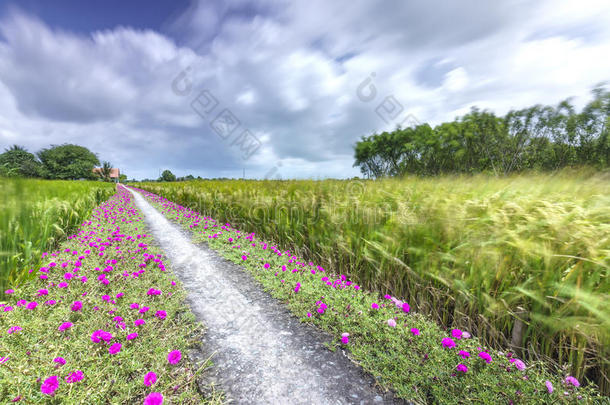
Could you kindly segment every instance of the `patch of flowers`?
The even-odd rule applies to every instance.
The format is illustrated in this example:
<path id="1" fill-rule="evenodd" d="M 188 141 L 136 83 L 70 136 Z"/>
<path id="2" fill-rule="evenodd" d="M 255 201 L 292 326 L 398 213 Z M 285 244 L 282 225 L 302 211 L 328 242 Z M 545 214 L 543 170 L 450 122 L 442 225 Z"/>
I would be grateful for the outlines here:
<path id="1" fill-rule="evenodd" d="M 584 387 L 573 377 L 551 373 L 547 364 L 536 362 L 526 362 L 511 352 L 500 352 L 483 346 L 481 342 L 467 331 L 456 329 L 446 330 L 416 311 L 416 306 L 389 295 L 381 296 L 375 292 L 365 291 L 346 275 L 337 275 L 267 241 L 258 240 L 255 234 L 243 232 L 226 223 L 219 223 L 213 219 L 144 190 L 138 190 L 167 217 L 193 232 L 197 241 L 205 243 L 226 258 L 248 270 L 274 296 L 287 303 L 292 312 L 304 322 L 311 322 L 335 336 L 337 344 L 376 378 L 380 385 L 394 390 L 400 397 L 420 403 L 567 403 L 593 400 L 600 396 L 591 385 Z"/>
<path id="2" fill-rule="evenodd" d="M 202 397 L 197 388 L 192 365 L 182 359 L 182 351 L 188 348 L 188 337 L 199 328 L 184 303 L 185 292 L 175 281 L 162 256 L 147 233 L 140 213 L 135 206 L 128 191 L 119 185 L 116 195 L 96 209 L 88 220 L 54 252 L 43 253 L 43 267 L 31 270 L 33 279 L 19 286 L 14 286 L 4 292 L 4 301 L 0 301 L 0 403 L 42 403 L 52 400 L 56 403 L 194 403 L 220 403 L 221 394 L 212 389 L 208 397 Z"/>

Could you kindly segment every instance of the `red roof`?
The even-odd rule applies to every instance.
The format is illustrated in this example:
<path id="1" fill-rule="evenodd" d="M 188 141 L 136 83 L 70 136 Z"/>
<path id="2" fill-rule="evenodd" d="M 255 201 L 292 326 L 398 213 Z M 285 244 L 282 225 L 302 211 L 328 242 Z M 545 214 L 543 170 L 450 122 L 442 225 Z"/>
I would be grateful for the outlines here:
<path id="1" fill-rule="evenodd" d="M 119 168 L 111 168 L 110 174 L 110 178 L 119 178 L 120 174 L 120 172 Z M 94 168 L 93 171 L 95 173 L 101 173 L 102 168 Z"/>

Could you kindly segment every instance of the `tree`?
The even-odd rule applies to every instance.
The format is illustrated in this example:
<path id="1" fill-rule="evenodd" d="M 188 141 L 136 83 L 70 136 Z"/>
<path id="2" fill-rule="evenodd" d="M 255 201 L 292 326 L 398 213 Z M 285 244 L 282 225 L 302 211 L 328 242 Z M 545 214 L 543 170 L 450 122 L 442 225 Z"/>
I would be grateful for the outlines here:
<path id="1" fill-rule="evenodd" d="M 123 183 L 127 182 L 127 175 L 125 174 L 120 174 L 119 177 L 119 182 Z"/>
<path id="2" fill-rule="evenodd" d="M 0 167 L 2 167 L 6 174 L 10 176 L 37 177 L 40 175 L 40 163 L 33 154 L 28 152 L 24 147 L 17 145 L 13 145 L 12 147 L 5 149 L 4 153 L 0 154 Z"/>
<path id="3" fill-rule="evenodd" d="M 108 182 L 112 180 L 110 176 L 112 171 L 112 166 L 110 162 L 104 161 L 101 168 L 96 172 L 99 177 L 104 181 Z"/>
<path id="4" fill-rule="evenodd" d="M 62 145 L 53 145 L 49 148 L 42 149 L 37 155 L 42 163 L 42 173 L 45 178 L 52 179 L 96 179 L 92 169 L 100 163 L 96 155 L 84 147 L 72 144 L 64 144 Z"/>
<path id="5" fill-rule="evenodd" d="M 169 182 L 176 181 L 176 176 L 169 170 L 164 170 L 162 173 L 161 178 L 160 176 L 159 181 L 165 181 Z"/>

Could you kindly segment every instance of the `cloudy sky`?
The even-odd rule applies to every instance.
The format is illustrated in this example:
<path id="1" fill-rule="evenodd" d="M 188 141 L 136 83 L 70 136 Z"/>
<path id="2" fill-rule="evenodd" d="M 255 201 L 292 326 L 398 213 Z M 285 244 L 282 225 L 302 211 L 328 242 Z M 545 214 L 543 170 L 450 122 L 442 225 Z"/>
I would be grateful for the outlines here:
<path id="1" fill-rule="evenodd" d="M 501 113 L 539 103 L 554 104 L 570 96 L 578 107 L 585 104 L 594 85 L 610 80 L 610 7 L 608 1 L 377 1 L 359 2 L 338 0 L 242 1 L 130 1 L 0 0 L 0 149 L 19 143 L 34 152 L 51 144 L 74 143 L 86 146 L 133 178 L 156 178 L 166 167 L 178 175 L 241 177 L 244 169 L 247 177 L 349 177 L 360 174 L 353 164 L 352 146 L 361 136 L 417 121 L 436 124 L 467 112 L 474 105 Z"/>

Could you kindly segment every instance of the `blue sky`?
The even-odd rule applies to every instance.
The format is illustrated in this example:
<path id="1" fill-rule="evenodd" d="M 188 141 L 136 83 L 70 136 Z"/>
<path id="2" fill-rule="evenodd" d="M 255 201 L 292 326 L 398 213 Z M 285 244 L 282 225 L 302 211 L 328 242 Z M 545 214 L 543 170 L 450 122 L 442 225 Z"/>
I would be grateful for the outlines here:
<path id="1" fill-rule="evenodd" d="M 467 112 L 473 105 L 501 113 L 539 103 L 554 104 L 570 96 L 578 107 L 587 101 L 592 87 L 610 78 L 610 8 L 606 1 L 507 1 L 491 2 L 401 1 L 363 2 L 310 0 L 210 1 L 0 1 L 0 149 L 16 143 L 36 151 L 51 144 L 76 143 L 86 146 L 133 178 L 157 177 L 160 169 L 170 169 L 178 175 L 194 174 L 209 177 L 241 177 L 244 167 L 247 177 L 317 178 L 354 176 L 352 145 L 362 136 L 392 128 L 399 123 L 428 122 L 436 124 Z M 384 119 L 378 113 L 392 103 L 397 113 Z"/>

